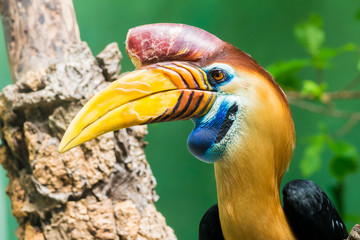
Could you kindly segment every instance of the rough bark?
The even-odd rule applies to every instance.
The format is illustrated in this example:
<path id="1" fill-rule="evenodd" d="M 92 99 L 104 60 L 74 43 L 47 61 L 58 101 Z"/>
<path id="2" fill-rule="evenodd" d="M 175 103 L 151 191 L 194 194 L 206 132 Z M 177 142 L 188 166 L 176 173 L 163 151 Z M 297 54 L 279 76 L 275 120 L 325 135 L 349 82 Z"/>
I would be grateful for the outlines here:
<path id="1" fill-rule="evenodd" d="M 13 81 L 20 79 L 25 72 L 38 68 L 43 68 L 60 61 L 64 59 L 65 50 L 68 45 L 82 42 L 81 41 L 72 1 L 35 0 L 0 0 L 0 10 L 3 24 L 10 69 Z"/>
<path id="2" fill-rule="evenodd" d="M 103 88 L 119 74 L 121 55 L 116 43 L 111 44 L 95 59 L 86 43 L 81 41 L 71 0 L 0 0 L 0 7 L 5 34 L 11 73 L 14 84 L 4 88 L 0 95 L 0 110 L 1 138 L 3 143 L 0 148 L 0 162 L 7 171 L 9 182 L 7 193 L 12 203 L 12 212 L 19 224 L 16 234 L 19 239 L 134 239 L 139 240 L 176 239 L 172 230 L 167 226 L 163 217 L 156 209 L 153 204 L 158 198 L 154 190 L 156 183 L 145 157 L 143 149 L 145 145 L 143 138 L 147 131 L 145 126 L 134 127 L 106 134 L 64 154 L 59 154 L 57 150 L 59 142 L 70 121 L 83 104 L 96 92 Z"/>
<path id="3" fill-rule="evenodd" d="M 358 224 L 356 224 L 350 232 L 349 237 L 348 236 L 347 240 L 360 240 L 360 225 Z"/>

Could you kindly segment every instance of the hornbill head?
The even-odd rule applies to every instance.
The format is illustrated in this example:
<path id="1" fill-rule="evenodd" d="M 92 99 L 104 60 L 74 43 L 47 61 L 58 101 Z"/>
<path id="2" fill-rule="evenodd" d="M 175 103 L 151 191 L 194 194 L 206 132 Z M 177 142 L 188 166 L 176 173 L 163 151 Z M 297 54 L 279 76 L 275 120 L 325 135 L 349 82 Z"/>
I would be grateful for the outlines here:
<path id="1" fill-rule="evenodd" d="M 294 148 L 294 127 L 286 96 L 270 75 L 250 56 L 228 43 L 201 29 L 181 24 L 150 24 L 130 29 L 126 41 L 127 53 L 136 67 L 135 71 L 125 74 L 97 94 L 81 109 L 68 128 L 60 144 L 59 151 L 64 152 L 84 142 L 107 132 L 132 126 L 167 121 L 193 119 L 195 126 L 188 139 L 188 147 L 191 153 L 200 160 L 210 163 L 215 163 L 215 173 L 217 184 L 221 225 L 226 239 L 240 239 L 243 234 L 238 226 L 246 228 L 255 215 L 261 229 L 261 221 L 266 221 L 264 216 L 272 216 L 275 211 L 267 206 L 274 206 L 281 216 L 280 220 L 285 222 L 278 195 L 278 190 L 282 177 L 288 166 Z M 237 200 L 240 195 L 248 196 L 244 203 L 259 203 L 255 210 L 242 211 L 242 218 L 237 217 L 236 212 L 245 207 Z M 262 200 L 269 197 L 269 201 Z"/>
<path id="2" fill-rule="evenodd" d="M 219 160 L 231 150 L 231 146 L 238 144 L 244 144 L 244 138 L 252 138 L 255 129 L 264 130 L 271 137 L 267 140 L 278 141 L 286 141 L 293 146 L 293 126 L 286 98 L 283 92 L 268 73 L 249 55 L 241 51 L 232 45 L 201 29 L 183 24 L 151 24 L 134 28 L 129 30 L 126 41 L 126 49 L 129 56 L 136 67 L 135 71 L 125 74 L 91 99 L 81 110 L 70 124 L 60 144 L 59 151 L 64 152 L 82 143 L 107 132 L 136 125 L 177 120 L 193 119 L 195 127 L 188 139 L 188 146 L 191 153 L 200 160 L 207 162 L 214 162 Z M 283 132 L 284 136 L 279 136 L 279 132 Z"/>

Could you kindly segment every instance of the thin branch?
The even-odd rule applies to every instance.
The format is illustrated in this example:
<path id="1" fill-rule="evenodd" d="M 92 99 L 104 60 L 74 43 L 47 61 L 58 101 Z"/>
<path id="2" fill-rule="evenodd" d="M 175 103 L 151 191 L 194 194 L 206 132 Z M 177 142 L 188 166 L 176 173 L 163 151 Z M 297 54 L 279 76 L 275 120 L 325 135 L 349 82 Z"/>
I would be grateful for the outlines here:
<path id="1" fill-rule="evenodd" d="M 324 93 L 324 95 L 327 95 L 330 99 L 337 100 L 355 99 L 356 99 L 360 98 L 360 91 L 336 91 L 338 92 L 334 92 Z"/>
<path id="2" fill-rule="evenodd" d="M 354 128 L 360 120 L 360 114 L 354 114 L 339 130 L 334 133 L 334 138 L 340 138 L 347 134 L 350 130 Z"/>
<path id="3" fill-rule="evenodd" d="M 324 93 L 319 101 L 327 106 L 311 102 L 311 100 L 315 100 L 313 96 L 309 94 L 305 95 L 299 92 L 287 92 L 288 99 L 290 104 L 294 106 L 298 107 L 311 112 L 323 115 L 338 118 L 347 118 L 348 120 L 343 126 L 334 133 L 334 138 L 339 138 L 345 135 L 355 127 L 360 120 L 360 112 L 355 112 L 336 109 L 332 101 L 337 100 L 360 99 L 360 91 L 350 91 L 345 90 L 341 91 L 335 92 L 330 92 Z"/>
<path id="4" fill-rule="evenodd" d="M 321 69 L 317 68 L 316 71 L 316 81 L 319 85 L 320 84 L 324 82 L 323 75 L 324 72 L 323 69 Z"/>
<path id="5" fill-rule="evenodd" d="M 353 88 L 360 83 L 360 72 L 353 80 L 346 85 L 344 87 L 342 90 L 348 90 Z"/>
<path id="6" fill-rule="evenodd" d="M 321 96 L 321 101 L 325 103 L 332 100 L 343 100 L 356 99 L 360 99 L 360 91 L 352 91 L 342 90 L 344 91 L 328 92 L 323 93 L 322 98 Z M 298 92 L 293 91 L 289 91 L 285 94 L 290 98 L 294 99 L 309 100 L 315 100 L 314 96 L 311 94 L 305 94 Z"/>
<path id="7" fill-rule="evenodd" d="M 360 117 L 360 112 L 354 112 L 341 110 L 337 109 L 329 108 L 322 106 L 306 101 L 289 97 L 289 103 L 294 106 L 298 107 L 311 112 L 328 116 L 339 118 L 351 118 L 354 114 L 358 114 Z"/>

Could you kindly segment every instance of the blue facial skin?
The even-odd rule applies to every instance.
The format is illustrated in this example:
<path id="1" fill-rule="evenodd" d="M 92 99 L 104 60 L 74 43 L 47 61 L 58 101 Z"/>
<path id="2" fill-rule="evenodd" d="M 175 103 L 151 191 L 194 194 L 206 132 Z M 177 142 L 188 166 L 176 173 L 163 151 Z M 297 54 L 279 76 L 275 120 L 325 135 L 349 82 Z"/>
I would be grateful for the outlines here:
<path id="1" fill-rule="evenodd" d="M 193 155 L 200 160 L 209 163 L 213 163 L 218 160 L 223 156 L 226 147 L 221 147 L 220 143 L 216 143 L 216 140 L 219 134 L 220 129 L 226 118 L 228 111 L 231 106 L 224 100 L 220 105 L 214 118 L 206 121 L 206 117 L 205 116 L 194 119 L 195 127 L 189 136 L 187 144 L 188 148 L 192 155 Z"/>

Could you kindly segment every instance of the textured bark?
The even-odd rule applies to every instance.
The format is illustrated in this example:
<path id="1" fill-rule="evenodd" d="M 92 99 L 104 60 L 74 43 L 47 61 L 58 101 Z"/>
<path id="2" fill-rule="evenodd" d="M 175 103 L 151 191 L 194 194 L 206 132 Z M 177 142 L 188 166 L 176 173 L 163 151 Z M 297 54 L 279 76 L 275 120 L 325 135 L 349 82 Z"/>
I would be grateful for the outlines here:
<path id="1" fill-rule="evenodd" d="M 350 232 L 349 237 L 348 236 L 347 240 L 360 240 L 360 225 L 358 224 L 356 224 Z"/>
<path id="2" fill-rule="evenodd" d="M 153 204 L 158 198 L 154 190 L 156 183 L 145 157 L 143 149 L 145 145 L 143 138 L 147 131 L 145 126 L 133 127 L 104 135 L 60 155 L 57 150 L 59 142 L 68 124 L 83 104 L 96 92 L 103 88 L 119 74 L 121 55 L 116 43 L 111 44 L 95 59 L 85 42 L 81 42 L 72 2 L 68 0 L 0 0 L 0 6 L 6 39 L 10 67 L 14 84 L 4 88 L 0 95 L 0 109 L 1 137 L 3 144 L 0 148 L 0 162 L 7 171 L 9 182 L 7 193 L 12 203 L 12 212 L 19 224 L 16 234 L 19 239 L 135 239 L 139 240 L 176 239 L 172 229 L 167 226 L 163 217 L 156 209 Z"/>
<path id="3" fill-rule="evenodd" d="M 68 0 L 63 1 L 57 0 L 0 0 L 0 11 L 4 28 L 4 32 L 9 60 L 9 64 L 13 81 L 19 80 L 25 72 L 33 69 L 46 67 L 52 64 L 63 60 L 66 47 L 72 44 L 80 43 L 80 36 L 72 1 Z"/>

